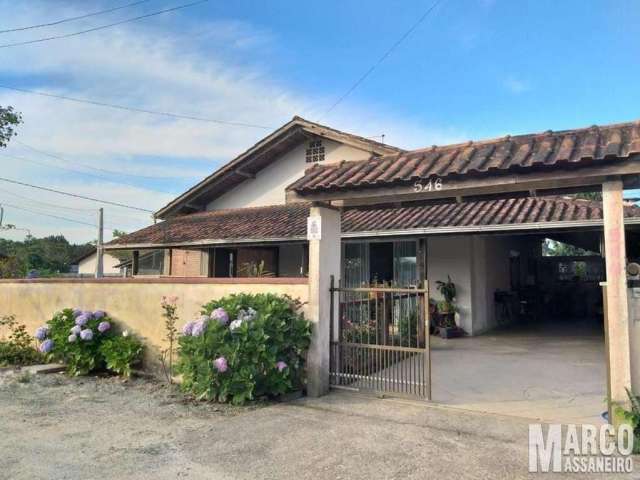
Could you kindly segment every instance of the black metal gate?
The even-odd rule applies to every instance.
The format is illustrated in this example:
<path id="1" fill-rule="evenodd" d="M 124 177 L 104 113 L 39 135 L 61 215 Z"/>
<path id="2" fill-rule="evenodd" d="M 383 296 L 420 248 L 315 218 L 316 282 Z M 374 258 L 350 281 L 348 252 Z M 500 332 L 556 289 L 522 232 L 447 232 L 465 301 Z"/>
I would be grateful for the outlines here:
<path id="1" fill-rule="evenodd" d="M 431 389 L 429 327 L 428 283 L 424 281 L 424 288 L 408 288 L 378 287 L 352 288 L 336 287 L 332 279 L 330 292 L 331 298 L 330 382 L 333 387 L 372 391 L 394 395 L 431 399 Z M 337 303 L 338 319 L 334 318 Z"/>

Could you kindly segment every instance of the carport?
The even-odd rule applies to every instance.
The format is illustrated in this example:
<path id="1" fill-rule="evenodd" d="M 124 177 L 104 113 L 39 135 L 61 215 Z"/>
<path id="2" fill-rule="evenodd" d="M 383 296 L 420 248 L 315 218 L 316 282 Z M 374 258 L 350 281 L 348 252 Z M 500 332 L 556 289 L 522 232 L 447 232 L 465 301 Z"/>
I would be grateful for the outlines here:
<path id="1" fill-rule="evenodd" d="M 538 385 L 545 395 L 540 397 L 541 404 L 549 400 L 550 410 L 559 411 L 561 406 L 553 402 L 554 387 L 544 382 L 545 377 L 560 377 L 554 385 L 561 384 L 563 376 L 575 379 L 576 389 L 564 380 L 567 391 L 558 393 L 564 398 L 608 395 L 610 414 L 615 405 L 628 405 L 625 389 L 631 387 L 632 372 L 627 298 L 625 228 L 624 223 L 623 190 L 639 187 L 640 159 L 640 123 L 631 123 L 605 127 L 502 138 L 489 141 L 422 150 L 337 165 L 315 166 L 289 188 L 289 198 L 317 202 L 311 213 L 317 226 L 322 225 L 322 236 L 311 237 L 309 253 L 310 286 L 319 303 L 319 330 L 312 346 L 311 384 L 318 388 L 314 393 L 328 390 L 329 347 L 333 322 L 322 322 L 324 318 L 338 319 L 337 305 L 327 293 L 331 277 L 340 278 L 339 262 L 325 262 L 340 242 L 340 221 L 335 209 L 367 205 L 396 207 L 408 204 L 428 204 L 446 199 L 461 203 L 486 198 L 511 198 L 521 196 L 558 195 L 582 192 L 601 192 L 603 205 L 602 235 L 606 284 L 603 303 L 605 344 L 599 361 L 597 332 L 590 344 L 583 335 L 578 338 L 555 331 L 543 322 L 534 325 L 547 327 L 536 336 L 531 329 L 525 332 L 502 330 L 493 335 L 462 340 L 453 347 L 427 346 L 424 365 L 430 370 L 429 387 L 437 401 L 439 376 L 448 376 L 461 392 L 467 392 L 470 402 L 464 401 L 459 405 L 491 404 L 500 367 L 510 375 L 525 379 L 513 391 L 523 390 L 519 396 L 511 399 L 498 398 L 498 403 L 520 402 L 539 397 L 533 385 Z M 448 363 L 467 368 L 456 377 L 436 368 L 439 354 Z M 571 343 L 582 343 L 574 349 L 578 359 L 572 360 L 572 354 L 553 363 L 554 354 L 571 351 Z M 496 361 L 485 371 L 474 352 L 484 358 L 496 355 Z M 608 381 L 599 389 L 592 385 L 592 378 L 603 377 L 603 370 Z M 449 403 L 458 402 L 455 388 L 441 393 L 449 396 Z M 577 370 L 593 373 L 580 380 Z M 467 360 L 461 360 L 460 348 L 469 354 Z M 557 365 L 568 365 L 565 373 L 560 372 Z M 594 407 L 589 407 L 584 417 L 591 417 Z M 463 345 L 478 340 L 477 347 Z"/>

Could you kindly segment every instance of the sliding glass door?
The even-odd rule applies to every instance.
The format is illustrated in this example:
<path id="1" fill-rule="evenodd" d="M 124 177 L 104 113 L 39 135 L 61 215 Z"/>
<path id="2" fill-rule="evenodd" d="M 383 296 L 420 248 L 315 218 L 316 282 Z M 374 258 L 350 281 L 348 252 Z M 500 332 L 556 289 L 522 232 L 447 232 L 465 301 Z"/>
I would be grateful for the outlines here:
<path id="1" fill-rule="evenodd" d="M 414 286 L 418 283 L 417 266 L 417 242 L 413 240 L 407 241 L 379 241 L 347 242 L 343 243 L 342 268 L 343 286 L 348 288 L 370 286 L 376 284 L 392 285 L 398 287 L 407 287 Z"/>

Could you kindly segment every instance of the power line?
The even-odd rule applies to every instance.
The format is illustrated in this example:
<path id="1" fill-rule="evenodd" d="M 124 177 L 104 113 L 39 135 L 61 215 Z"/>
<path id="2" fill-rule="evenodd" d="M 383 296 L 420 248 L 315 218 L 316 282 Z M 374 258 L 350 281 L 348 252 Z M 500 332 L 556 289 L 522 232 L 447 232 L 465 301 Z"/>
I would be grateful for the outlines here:
<path id="1" fill-rule="evenodd" d="M 76 198 L 80 198 L 100 203 L 136 210 L 154 214 L 154 211 L 150 210 L 121 203 L 80 195 L 40 186 L 0 177 L 0 181 L 4 181 L 10 183 L 51 192 L 60 194 Z"/>
<path id="2" fill-rule="evenodd" d="M 79 212 L 86 215 L 87 214 L 95 215 L 95 209 L 77 208 L 58 205 L 33 199 L 4 189 L 0 189 L 0 192 L 10 195 L 19 199 L 25 200 L 32 203 L 43 205 L 46 207 L 51 208 Z M 115 213 L 109 211 L 108 213 L 109 217 L 118 219 L 119 225 L 139 229 L 139 220 L 141 219 Z M 136 222 L 136 226 L 132 223 L 130 222 Z M 36 208 L 43 208 L 41 207 L 33 206 Z M 121 223 L 124 218 L 125 223 Z M 0 205 L 3 203 L 0 199 Z"/>
<path id="3" fill-rule="evenodd" d="M 134 184 L 129 182 L 125 182 L 116 180 L 103 176 L 69 168 L 44 162 L 42 162 L 28 158 L 16 156 L 2 153 L 0 156 L 2 156 L 32 163 L 42 166 L 55 168 L 70 172 L 87 176 L 102 180 L 110 183 L 130 186 L 140 188 L 139 185 Z M 172 193 L 152 188 L 149 188 L 149 190 L 155 191 L 172 195 Z"/>
<path id="4" fill-rule="evenodd" d="M 390 56 L 401 43 L 409 37 L 413 32 L 430 14 L 443 0 L 436 0 L 425 12 L 375 63 L 339 98 L 325 111 L 323 115 L 326 116 L 332 111 L 345 99 L 361 84 L 365 81 L 368 76 L 385 60 Z"/>
<path id="5" fill-rule="evenodd" d="M 0 192 L 7 194 L 20 199 L 25 200 L 36 203 L 55 208 L 68 210 L 86 213 L 91 212 L 95 212 L 95 209 L 90 209 L 73 207 L 69 207 L 60 205 L 56 205 L 49 203 L 33 199 L 26 196 L 20 195 L 5 189 L 0 189 Z"/>
<path id="6" fill-rule="evenodd" d="M 2 205 L 8 207 L 24 211 L 31 213 L 49 217 L 57 219 L 75 223 L 89 226 L 93 227 L 97 227 L 97 225 L 91 223 L 56 215 L 41 212 L 14 205 L 3 202 L 1 202 Z M 110 228 L 106 228 L 109 230 L 114 230 Z"/>
<path id="7" fill-rule="evenodd" d="M 168 112 L 144 109 L 122 105 L 103 102 L 87 99 L 83 99 L 31 90 L 4 85 L 0 85 L 0 88 L 19 92 L 23 93 L 64 100 L 74 102 L 115 109 L 161 116 L 179 119 L 183 119 L 224 125 L 262 129 L 270 130 L 274 130 L 276 127 L 240 122 L 220 120 Z"/>
<path id="8" fill-rule="evenodd" d="M 175 11 L 207 2 L 210 0 L 199 0 L 197 1 L 158 11 L 108 24 L 88 29 L 67 34 L 47 37 L 26 41 L 0 45 L 0 48 L 5 48 L 38 43 L 77 36 L 83 34 L 97 31 L 124 24 L 155 16 L 166 13 Z"/>
<path id="9" fill-rule="evenodd" d="M 153 180 L 166 180 L 168 177 L 158 177 L 141 175 L 119 172 L 101 168 L 94 167 L 90 165 L 78 162 L 71 161 L 60 156 L 31 146 L 15 138 L 11 141 L 21 145 L 34 152 L 59 160 L 69 164 L 74 164 L 94 171 L 101 172 L 112 175 L 124 176 L 134 178 Z M 166 194 L 171 192 L 162 192 Z"/>
<path id="10" fill-rule="evenodd" d="M 148 2 L 152 0 L 142 0 L 120 6 L 87 14 L 84 14 L 79 16 L 71 17 L 53 22 L 40 24 L 23 27 L 19 27 L 10 29 L 0 30 L 0 34 L 14 32 L 22 31 L 46 27 L 54 26 L 68 22 L 87 18 L 117 11 L 126 8 L 136 6 L 140 4 Z"/>

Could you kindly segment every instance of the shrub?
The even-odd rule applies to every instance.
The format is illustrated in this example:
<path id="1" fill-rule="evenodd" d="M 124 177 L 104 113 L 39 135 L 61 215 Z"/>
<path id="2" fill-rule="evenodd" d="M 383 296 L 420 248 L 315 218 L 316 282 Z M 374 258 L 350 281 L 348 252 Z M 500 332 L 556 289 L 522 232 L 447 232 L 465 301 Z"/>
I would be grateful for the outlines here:
<path id="1" fill-rule="evenodd" d="M 51 359 L 65 363 L 69 374 L 74 376 L 85 375 L 93 371 L 107 368 L 117 373 L 123 374 L 130 373 L 131 365 L 138 360 L 141 350 L 132 347 L 131 341 L 114 340 L 120 337 L 129 335 L 124 331 L 122 335 L 118 334 L 112 320 L 102 310 L 94 312 L 68 308 L 56 313 L 44 326 L 37 329 L 35 336 L 40 342 L 39 350 Z M 110 367 L 107 355 L 112 362 Z"/>
<path id="2" fill-rule="evenodd" d="M 621 407 L 617 407 L 615 413 L 623 418 L 633 429 L 634 440 L 633 453 L 638 455 L 640 452 L 640 397 L 634 395 L 627 387 L 626 390 L 630 402 L 631 410 L 626 410 Z"/>
<path id="3" fill-rule="evenodd" d="M 131 376 L 131 368 L 138 360 L 142 353 L 142 344 L 138 339 L 130 335 L 119 335 L 105 339 L 100 347 L 100 351 L 105 361 L 107 369 L 127 378 Z"/>
<path id="4" fill-rule="evenodd" d="M 304 379 L 304 358 L 310 342 L 311 332 L 310 324 L 299 311 L 300 303 L 287 296 L 268 294 L 237 294 L 213 301 L 203 306 L 202 315 L 198 320 L 186 324 L 179 339 L 178 360 L 175 371 L 182 375 L 182 389 L 198 398 L 241 404 L 258 397 L 279 395 L 302 386 Z"/>
<path id="5" fill-rule="evenodd" d="M 24 324 L 19 324 L 13 315 L 0 317 L 0 326 L 7 329 L 8 335 L 0 340 L 0 366 L 5 366 L 14 365 L 18 366 L 31 365 L 45 362 L 44 356 L 34 347 L 34 339 L 28 333 Z"/>

